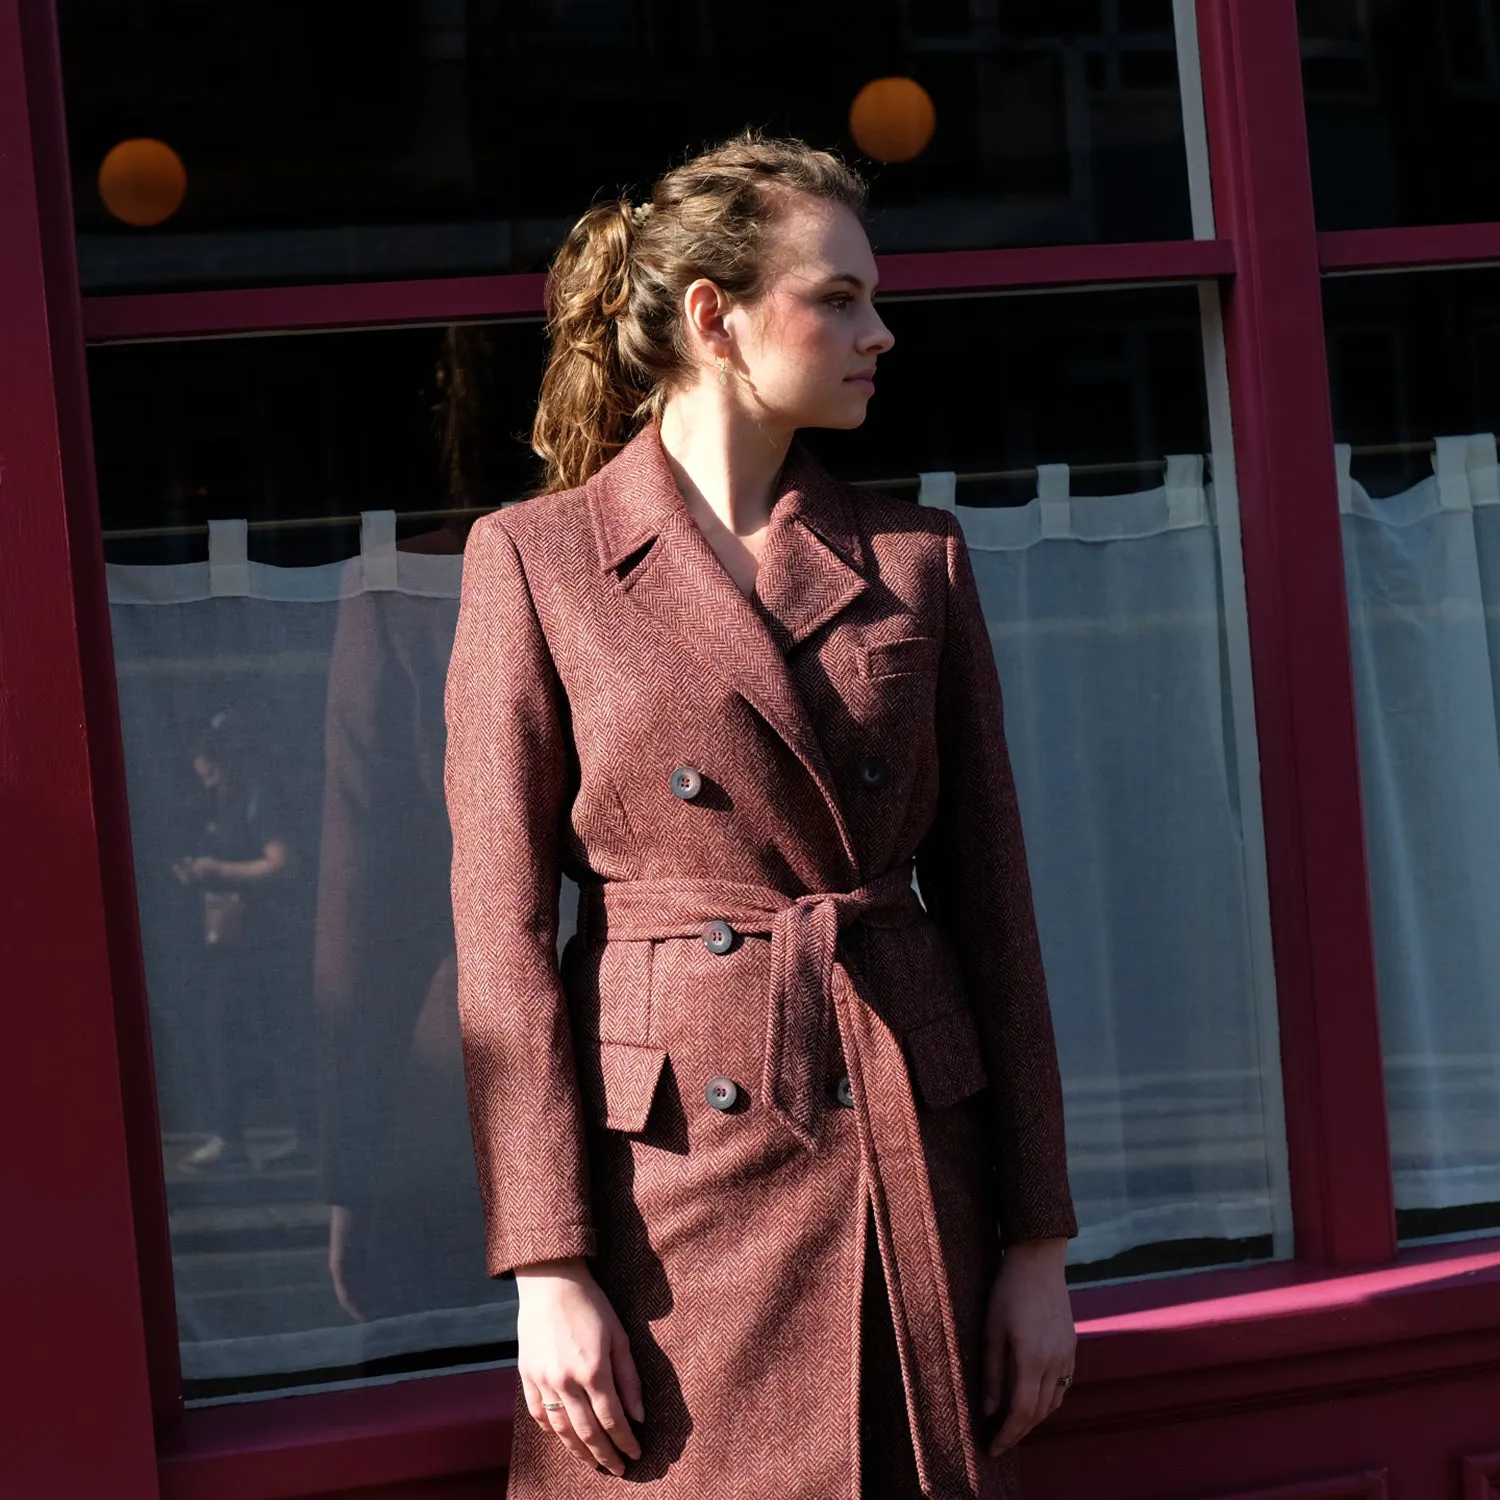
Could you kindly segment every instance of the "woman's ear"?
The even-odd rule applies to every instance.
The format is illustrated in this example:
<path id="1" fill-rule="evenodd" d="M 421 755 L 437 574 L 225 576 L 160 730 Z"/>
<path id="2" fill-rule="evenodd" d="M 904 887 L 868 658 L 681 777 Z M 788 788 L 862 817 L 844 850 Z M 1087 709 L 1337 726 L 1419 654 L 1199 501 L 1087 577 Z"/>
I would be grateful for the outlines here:
<path id="1" fill-rule="evenodd" d="M 725 324 L 725 317 L 729 310 L 729 300 L 716 284 L 706 278 L 698 278 L 685 290 L 683 301 L 684 323 L 690 345 L 703 363 L 707 364 L 719 357 L 728 356 L 731 351 L 731 340 Z"/>

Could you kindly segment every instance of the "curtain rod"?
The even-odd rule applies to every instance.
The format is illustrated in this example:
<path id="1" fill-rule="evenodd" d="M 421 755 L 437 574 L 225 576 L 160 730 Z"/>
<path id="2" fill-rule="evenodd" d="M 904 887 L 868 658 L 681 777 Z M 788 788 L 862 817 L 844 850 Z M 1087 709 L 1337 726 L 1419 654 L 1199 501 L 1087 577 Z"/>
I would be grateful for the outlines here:
<path id="1" fill-rule="evenodd" d="M 1124 461 L 1092 464 L 1070 465 L 1070 475 L 1096 475 L 1132 472 L 1166 472 L 1166 460 Z M 1037 479 L 1038 469 L 1033 466 L 1009 470 L 957 472 L 954 480 L 959 483 L 992 482 Z M 921 476 L 905 476 L 897 478 L 849 481 L 853 488 L 887 489 L 915 488 L 920 486 Z"/>
<path id="2" fill-rule="evenodd" d="M 347 515 L 280 518 L 247 521 L 248 532 L 314 529 L 360 525 L 360 514 Z M 175 526 L 114 529 L 102 533 L 104 541 L 174 538 L 184 536 L 207 536 L 209 529 L 207 523 L 193 523 Z M 1089 464 L 1069 466 L 1072 475 L 1093 476 L 1118 473 L 1166 472 L 1166 461 L 1160 459 Z M 449 508 L 395 512 L 396 521 L 477 518 L 501 507 L 453 507 Z M 1035 466 L 1008 470 L 957 472 L 954 480 L 959 483 L 1002 482 L 1035 479 L 1039 471 Z M 1353 456 L 1372 457 L 1436 450 L 1434 441 L 1428 441 L 1353 446 Z M 883 479 L 850 481 L 850 487 L 886 490 L 919 488 L 921 476 L 903 476 Z"/>

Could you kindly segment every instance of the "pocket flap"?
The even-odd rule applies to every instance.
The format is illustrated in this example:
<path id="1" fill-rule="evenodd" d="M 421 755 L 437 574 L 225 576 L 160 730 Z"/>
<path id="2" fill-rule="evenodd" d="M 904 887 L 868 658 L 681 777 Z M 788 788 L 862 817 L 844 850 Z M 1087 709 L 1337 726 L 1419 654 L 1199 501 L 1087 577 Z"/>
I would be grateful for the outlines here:
<path id="1" fill-rule="evenodd" d="M 585 1096 L 593 1105 L 594 1119 L 609 1129 L 630 1133 L 644 1131 L 667 1054 L 662 1048 L 616 1042 L 600 1041 L 585 1044 L 584 1055 L 580 1057 L 580 1083 Z"/>
<path id="2" fill-rule="evenodd" d="M 925 1104 L 933 1108 L 945 1108 L 983 1089 L 988 1083 L 976 1028 L 970 1009 L 965 1005 L 912 1028 L 905 1038 L 911 1069 Z"/>
<path id="3" fill-rule="evenodd" d="M 868 679 L 919 673 L 936 669 L 940 654 L 940 642 L 936 637 L 912 636 L 866 644 L 860 648 L 861 663 L 864 674 Z"/>

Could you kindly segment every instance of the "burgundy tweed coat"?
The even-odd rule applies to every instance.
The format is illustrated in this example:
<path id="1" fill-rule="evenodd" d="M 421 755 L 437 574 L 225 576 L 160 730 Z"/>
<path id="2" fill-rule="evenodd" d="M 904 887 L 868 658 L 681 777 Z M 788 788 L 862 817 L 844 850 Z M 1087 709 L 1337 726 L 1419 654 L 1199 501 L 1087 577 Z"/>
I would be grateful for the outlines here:
<path id="1" fill-rule="evenodd" d="M 1056 1058 L 994 659 L 961 532 L 950 515 L 839 485 L 795 442 L 781 476 L 753 600 L 742 595 L 685 507 L 652 424 L 582 488 L 537 498 L 479 521 L 470 537 L 446 697 L 446 764 L 462 1037 L 491 1273 L 552 1257 L 586 1256 L 627 1330 L 644 1385 L 643 1455 L 624 1477 L 663 1499 L 825 1500 L 909 1493 L 885 1469 L 860 1476 L 861 1450 L 889 1438 L 889 1411 L 931 1497 L 1011 1495 L 1011 1464 L 984 1456 L 978 1406 L 983 1313 L 1003 1242 L 1074 1234 Z M 519 1410 L 509 1480 L 512 1500 L 613 1495 L 622 1481 L 587 1467 Z M 557 962 L 558 870 L 581 883 L 579 930 Z M 887 1307 L 872 1339 L 860 1294 L 883 1284 Z"/>

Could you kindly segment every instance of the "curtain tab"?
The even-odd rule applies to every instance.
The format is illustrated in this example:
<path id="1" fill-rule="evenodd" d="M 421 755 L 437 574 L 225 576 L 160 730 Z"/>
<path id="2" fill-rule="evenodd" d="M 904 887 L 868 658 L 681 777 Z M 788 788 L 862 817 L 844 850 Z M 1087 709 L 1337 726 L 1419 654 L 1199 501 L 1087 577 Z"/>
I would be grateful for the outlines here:
<path id="1" fill-rule="evenodd" d="M 918 504 L 944 509 L 952 512 L 956 511 L 956 474 L 952 471 L 933 471 L 919 474 Z"/>
<path id="2" fill-rule="evenodd" d="M 398 562 L 395 542 L 396 514 L 394 510 L 361 511 L 361 526 L 360 541 L 364 591 L 394 591 L 397 587 Z"/>
<path id="3" fill-rule="evenodd" d="M 1337 443 L 1335 447 L 1339 509 L 1341 514 L 1352 514 L 1354 510 L 1353 497 L 1352 462 L 1352 445 L 1348 443 Z"/>
<path id="4" fill-rule="evenodd" d="M 1468 440 L 1467 467 L 1471 499 L 1474 507 L 1500 505 L 1500 466 L 1497 462 L 1497 446 L 1495 433 L 1473 434 Z"/>
<path id="5" fill-rule="evenodd" d="M 1070 491 L 1070 470 L 1068 464 L 1044 464 L 1038 466 L 1037 479 L 1042 538 L 1069 538 L 1072 534 Z"/>
<path id="6" fill-rule="evenodd" d="M 1472 511 L 1468 472 L 1469 438 L 1448 436 L 1436 438 L 1433 465 L 1437 480 L 1439 503 L 1444 511 Z"/>
<path id="7" fill-rule="evenodd" d="M 250 590 L 248 555 L 248 525 L 245 519 L 209 520 L 209 569 L 210 597 L 248 597 Z"/>
<path id="8" fill-rule="evenodd" d="M 1168 524 L 1170 529 L 1184 529 L 1207 524 L 1207 506 L 1204 488 L 1204 460 L 1201 454 L 1168 455 L 1166 462 L 1165 490 L 1168 510 Z"/>

